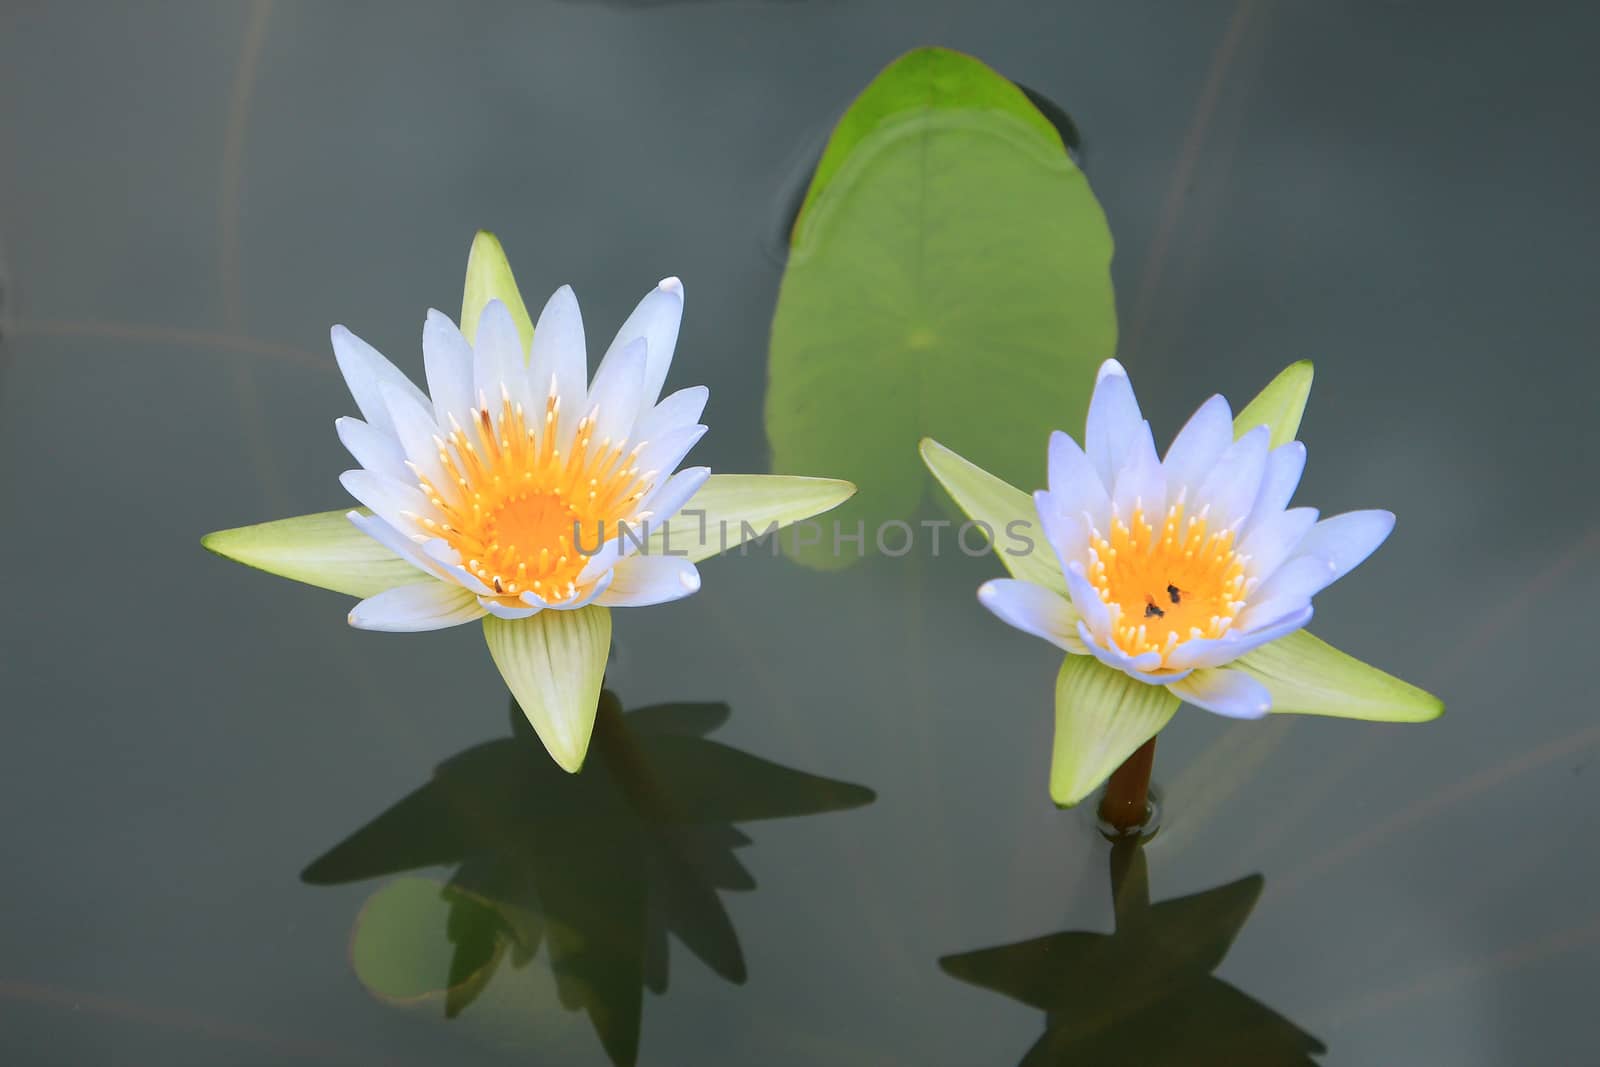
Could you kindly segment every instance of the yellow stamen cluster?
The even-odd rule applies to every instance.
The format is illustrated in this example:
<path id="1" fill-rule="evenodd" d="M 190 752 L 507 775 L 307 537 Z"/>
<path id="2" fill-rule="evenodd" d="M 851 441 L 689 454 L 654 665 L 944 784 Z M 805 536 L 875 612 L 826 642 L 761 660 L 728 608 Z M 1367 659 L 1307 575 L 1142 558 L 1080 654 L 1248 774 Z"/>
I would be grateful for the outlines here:
<path id="1" fill-rule="evenodd" d="M 1227 632 L 1243 604 L 1246 558 L 1233 550 L 1234 530 L 1208 531 L 1207 511 L 1186 515 L 1182 499 L 1169 508 L 1158 532 L 1145 518 L 1142 507 L 1135 507 L 1128 521 L 1114 517 L 1108 537 L 1097 530 L 1091 532 L 1088 578 L 1111 612 L 1113 643 L 1130 657 L 1156 650 L 1167 656 L 1179 643 L 1195 638 L 1218 638 Z"/>
<path id="2" fill-rule="evenodd" d="M 443 539 L 460 554 L 463 565 L 507 606 L 522 607 L 521 595 L 527 591 L 553 604 L 582 595 L 578 577 L 602 539 L 615 538 L 618 521 L 632 521 L 657 472 L 640 472 L 637 462 L 642 443 L 623 453 L 626 442 L 593 439 L 598 409 L 592 409 L 577 425 L 568 453 L 557 446 L 561 403 L 553 384 L 541 420 L 531 421 L 503 388 L 498 419 L 482 396 L 466 430 L 452 417 L 449 439 L 434 437 L 445 481 L 439 485 L 413 466 L 422 491 L 444 518 L 417 517 L 424 532 Z"/>

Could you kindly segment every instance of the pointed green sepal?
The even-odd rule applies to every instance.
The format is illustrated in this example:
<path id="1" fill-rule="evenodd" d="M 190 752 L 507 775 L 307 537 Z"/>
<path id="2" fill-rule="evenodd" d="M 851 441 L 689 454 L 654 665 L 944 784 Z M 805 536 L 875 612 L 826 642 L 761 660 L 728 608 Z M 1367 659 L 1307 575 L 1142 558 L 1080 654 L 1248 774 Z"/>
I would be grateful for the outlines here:
<path id="1" fill-rule="evenodd" d="M 201 539 L 202 545 L 215 554 L 276 575 L 362 599 L 399 586 L 436 580 L 369 537 L 350 522 L 347 509 L 294 517 L 210 533 Z"/>
<path id="2" fill-rule="evenodd" d="M 983 523 L 991 532 L 991 546 L 1003 564 L 1014 577 L 1066 595 L 1067 586 L 1058 561 L 1039 525 L 1033 499 L 1026 493 L 984 470 L 930 438 L 924 438 L 918 446 L 925 464 L 963 512 L 973 521 Z"/>
<path id="3" fill-rule="evenodd" d="M 780 529 L 831 510 L 850 498 L 857 490 L 851 482 L 836 479 L 775 475 L 711 475 L 700 489 L 668 523 L 652 526 L 645 554 L 678 556 L 697 562 L 729 550 L 749 540 L 774 534 Z"/>
<path id="4" fill-rule="evenodd" d="M 1067 655 L 1057 680 L 1056 715 L 1050 782 L 1051 798 L 1059 805 L 1067 808 L 1080 802 L 1102 784 L 1133 753 L 1167 724 L 1180 703 L 1165 687 L 1142 683 L 1087 656 Z"/>
<path id="5" fill-rule="evenodd" d="M 470 251 L 464 288 L 460 327 L 468 342 L 474 341 L 479 318 L 489 301 L 497 299 L 506 305 L 517 325 L 524 352 L 528 350 L 533 334 L 533 324 L 517 285 L 505 253 L 497 237 L 486 231 L 479 231 L 474 238 Z"/>
<path id="6" fill-rule="evenodd" d="M 1313 363 L 1309 360 L 1301 360 L 1286 367 L 1239 413 L 1234 422 L 1236 438 L 1260 425 L 1267 425 L 1271 432 L 1269 447 L 1276 448 L 1295 439 L 1313 382 Z"/>
<path id="7" fill-rule="evenodd" d="M 1271 714 L 1309 714 L 1384 722 L 1425 722 L 1439 717 L 1445 709 L 1441 699 L 1342 652 L 1305 631 L 1298 631 L 1254 650 L 1227 666 L 1243 671 L 1266 686 L 1272 695 Z"/>
<path id="8" fill-rule="evenodd" d="M 526 619 L 506 620 L 493 616 L 484 618 L 484 633 L 492 656 L 514 698 L 556 763 L 571 774 L 581 769 L 590 745 L 610 643 L 611 623 L 609 608 L 593 605 L 575 610 L 546 609 Z"/>

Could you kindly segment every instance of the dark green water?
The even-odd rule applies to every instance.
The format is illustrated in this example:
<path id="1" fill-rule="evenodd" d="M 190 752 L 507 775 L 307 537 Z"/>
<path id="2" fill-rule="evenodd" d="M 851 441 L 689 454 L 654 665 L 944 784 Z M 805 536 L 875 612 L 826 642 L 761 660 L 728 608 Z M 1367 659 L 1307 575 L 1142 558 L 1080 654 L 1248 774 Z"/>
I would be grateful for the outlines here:
<path id="1" fill-rule="evenodd" d="M 12 3 L 0 7 L 0 699 L 0 1058 L 9 1063 L 608 1063 L 585 1005 L 638 1032 L 640 1064 L 1015 1064 L 1042 1038 L 1032 1063 L 1588 1064 L 1600 926 L 1594 896 L 1600 736 L 1592 694 L 1597 531 L 1593 266 L 1600 243 L 1592 18 L 1575 7 L 1534 17 L 1472 4 L 984 5 L 912 16 L 839 4 L 462 6 Z M 762 399 L 785 216 L 832 121 L 879 68 L 925 42 L 969 51 L 1070 111 L 1113 234 L 1122 355 L 1161 440 L 1212 390 L 1243 400 L 1291 359 L 1317 360 L 1302 498 L 1324 508 L 1391 507 L 1400 526 L 1376 557 L 1318 600 L 1318 635 L 1445 698 L 1446 718 L 1422 728 L 1311 720 L 1233 724 L 1186 708 L 1162 736 L 1156 763 L 1169 817 L 1113 913 L 1109 847 L 1046 796 L 1055 652 L 988 617 L 972 595 L 995 561 L 914 555 L 821 574 L 760 555 L 706 562 L 702 592 L 670 607 L 618 613 L 610 688 L 622 709 L 714 703 L 730 713 L 689 756 L 661 741 L 645 780 L 716 784 L 688 841 L 629 808 L 629 772 L 559 782 L 525 827 L 556 841 L 554 866 L 523 855 L 517 810 L 544 779 L 507 770 L 506 803 L 458 813 L 456 855 L 411 822 L 364 867 L 301 873 L 474 745 L 508 741 L 506 697 L 475 627 L 406 637 L 352 631 L 342 598 L 247 571 L 201 551 L 205 531 L 345 504 L 333 418 L 352 411 L 325 339 L 343 321 L 416 374 L 424 309 L 454 310 L 471 232 L 498 231 L 531 301 L 570 281 L 598 338 L 662 275 L 683 276 L 689 305 L 670 386 L 709 384 L 711 431 L 694 456 L 720 471 L 766 470 Z M 511 950 L 469 1003 L 386 1004 L 361 987 L 348 948 L 357 913 L 399 871 L 443 880 L 472 867 L 527 871 L 595 949 L 558 990 L 545 947 L 519 967 Z M 495 944 L 468 913 L 459 943 Z M 417 923 L 419 946 L 451 932 Z"/>

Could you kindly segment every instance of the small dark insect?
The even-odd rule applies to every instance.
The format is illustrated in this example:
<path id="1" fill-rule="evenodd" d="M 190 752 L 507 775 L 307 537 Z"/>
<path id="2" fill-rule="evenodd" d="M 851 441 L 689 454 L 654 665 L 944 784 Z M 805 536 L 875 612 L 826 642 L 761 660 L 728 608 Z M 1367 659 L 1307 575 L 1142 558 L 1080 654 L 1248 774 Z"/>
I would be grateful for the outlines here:
<path id="1" fill-rule="evenodd" d="M 1175 585 L 1170 584 L 1165 588 L 1172 604 L 1179 604 L 1181 601 L 1181 591 Z"/>
<path id="2" fill-rule="evenodd" d="M 1163 609 L 1157 606 L 1154 602 L 1153 598 L 1147 597 L 1147 605 L 1145 610 L 1144 617 L 1148 618 L 1155 617 L 1163 617 L 1165 613 Z"/>

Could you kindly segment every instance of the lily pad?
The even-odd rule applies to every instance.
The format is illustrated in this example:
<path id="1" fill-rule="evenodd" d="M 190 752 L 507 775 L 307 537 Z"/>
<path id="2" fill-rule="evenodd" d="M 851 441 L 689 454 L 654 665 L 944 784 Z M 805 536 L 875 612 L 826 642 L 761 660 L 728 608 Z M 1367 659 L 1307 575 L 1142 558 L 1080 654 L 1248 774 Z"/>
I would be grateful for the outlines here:
<path id="1" fill-rule="evenodd" d="M 869 534 L 887 520 L 913 520 L 929 483 L 917 452 L 918 440 L 929 435 L 1014 485 L 1043 484 L 1046 436 L 1051 429 L 1082 425 L 1097 366 L 1115 350 L 1116 316 L 1109 267 L 1113 245 L 1102 210 L 1056 129 L 1019 88 L 975 58 L 930 47 L 905 55 L 878 76 L 848 110 L 831 136 L 796 222 L 772 328 L 766 422 L 776 472 L 846 477 L 860 488 L 856 499 L 836 513 L 841 530 L 850 535 L 861 520 Z M 837 554 L 829 536 L 797 554 L 806 562 L 831 568 L 858 558 L 854 549 Z"/>

